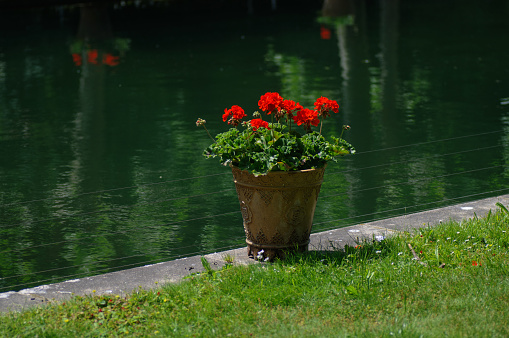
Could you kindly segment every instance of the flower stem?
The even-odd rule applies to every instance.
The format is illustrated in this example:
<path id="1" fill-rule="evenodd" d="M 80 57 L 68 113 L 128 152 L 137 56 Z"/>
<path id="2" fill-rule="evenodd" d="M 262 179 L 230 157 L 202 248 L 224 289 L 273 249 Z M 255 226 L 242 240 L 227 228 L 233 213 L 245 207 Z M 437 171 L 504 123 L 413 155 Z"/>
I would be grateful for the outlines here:
<path id="1" fill-rule="evenodd" d="M 348 125 L 343 125 L 342 130 L 340 137 L 341 140 L 343 134 L 345 130 L 349 130 L 350 128 L 350 126 Z"/>
<path id="2" fill-rule="evenodd" d="M 203 125 L 204 128 L 208 135 L 213 141 L 215 143 L 216 143 L 215 139 L 212 137 L 207 128 Z"/>
<path id="3" fill-rule="evenodd" d="M 271 131 L 272 141 L 274 142 L 275 137 L 274 136 L 274 130 L 273 132 L 274 126 L 274 113 L 272 113 L 271 116 L 271 123 L 273 127 L 272 126 Z"/>

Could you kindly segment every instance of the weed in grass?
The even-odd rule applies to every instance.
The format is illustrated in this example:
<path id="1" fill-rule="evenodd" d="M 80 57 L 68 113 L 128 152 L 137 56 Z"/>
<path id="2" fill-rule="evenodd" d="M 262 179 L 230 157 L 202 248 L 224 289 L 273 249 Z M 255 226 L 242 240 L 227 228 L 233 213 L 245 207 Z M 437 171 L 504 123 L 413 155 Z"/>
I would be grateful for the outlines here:
<path id="1" fill-rule="evenodd" d="M 234 257 L 228 254 L 224 256 L 224 260 L 226 265 L 233 265 L 234 261 Z"/>

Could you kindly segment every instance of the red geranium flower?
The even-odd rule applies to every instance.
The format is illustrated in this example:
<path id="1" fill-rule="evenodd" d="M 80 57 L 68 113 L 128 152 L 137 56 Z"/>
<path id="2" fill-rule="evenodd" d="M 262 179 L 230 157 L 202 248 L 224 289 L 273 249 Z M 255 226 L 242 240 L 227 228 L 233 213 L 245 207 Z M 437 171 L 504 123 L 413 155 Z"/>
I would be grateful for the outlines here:
<path id="1" fill-rule="evenodd" d="M 268 114 L 269 114 L 274 111 L 281 110 L 284 99 L 277 93 L 276 92 L 269 92 L 263 95 L 262 95 L 258 103 L 260 109 Z"/>
<path id="2" fill-rule="evenodd" d="M 318 112 L 310 109 L 305 108 L 298 111 L 296 116 L 293 117 L 294 122 L 299 126 L 303 124 L 305 125 L 308 130 L 309 130 L 311 125 L 315 126 L 316 127 L 321 122 L 318 118 Z"/>
<path id="3" fill-rule="evenodd" d="M 295 101 L 291 100 L 284 100 L 282 104 L 282 109 L 284 109 L 288 117 L 293 117 L 293 114 L 295 111 L 303 109 L 303 108 L 299 103 L 295 103 Z"/>
<path id="4" fill-rule="evenodd" d="M 336 101 L 329 99 L 325 97 L 321 97 L 316 100 L 316 101 L 314 105 L 315 106 L 315 110 L 318 112 L 318 116 L 323 116 L 324 118 L 331 115 L 328 113 L 331 111 L 335 113 L 339 113 L 339 106 Z"/>
<path id="5" fill-rule="evenodd" d="M 270 129 L 268 125 L 268 122 L 261 119 L 252 119 L 250 122 L 251 126 L 253 129 L 253 131 L 255 131 L 259 128 L 262 127 L 268 129 Z"/>
<path id="6" fill-rule="evenodd" d="M 247 116 L 244 112 L 244 111 L 241 107 L 237 105 L 233 105 L 230 110 L 226 108 L 224 111 L 223 118 L 223 122 L 226 122 L 228 119 L 228 124 L 230 124 L 236 127 L 239 123 L 242 118 L 246 116 Z"/>

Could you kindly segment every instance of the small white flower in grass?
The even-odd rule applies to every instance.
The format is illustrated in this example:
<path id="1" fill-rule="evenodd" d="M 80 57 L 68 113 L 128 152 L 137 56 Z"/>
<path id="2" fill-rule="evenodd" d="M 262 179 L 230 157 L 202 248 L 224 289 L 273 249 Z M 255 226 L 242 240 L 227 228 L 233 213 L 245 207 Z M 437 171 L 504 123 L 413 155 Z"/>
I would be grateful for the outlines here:
<path id="1" fill-rule="evenodd" d="M 452 238 L 450 237 L 445 238 L 448 240 L 449 240 Z"/>
<path id="2" fill-rule="evenodd" d="M 398 255 L 399 256 L 403 254 L 403 252 L 399 252 Z"/>
<path id="3" fill-rule="evenodd" d="M 375 236 L 375 239 L 379 242 L 380 242 L 385 239 L 385 237 L 381 235 L 377 235 L 379 236 Z"/>
<path id="4" fill-rule="evenodd" d="M 375 252 L 378 254 L 380 254 L 382 252 L 379 250 Z"/>
<path id="5" fill-rule="evenodd" d="M 269 257 L 266 257 L 264 260 L 266 263 L 269 259 Z"/>

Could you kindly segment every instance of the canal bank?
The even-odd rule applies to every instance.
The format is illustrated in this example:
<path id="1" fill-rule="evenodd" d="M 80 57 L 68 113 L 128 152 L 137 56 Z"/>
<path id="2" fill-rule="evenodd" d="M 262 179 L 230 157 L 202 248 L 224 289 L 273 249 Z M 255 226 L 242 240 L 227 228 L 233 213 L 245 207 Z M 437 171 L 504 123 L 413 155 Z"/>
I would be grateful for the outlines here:
<path id="1" fill-rule="evenodd" d="M 15 292 L 8 292 L 0 293 L 0 312 L 19 311 L 35 306 L 39 306 L 55 301 L 61 301 L 69 298 L 73 295 L 127 294 L 138 288 L 151 289 L 166 283 L 179 282 L 185 277 L 193 273 L 202 271 L 201 256 L 194 256 L 181 259 L 126 270 L 36 287 Z M 354 244 L 365 239 L 377 238 L 389 236 L 399 232 L 434 225 L 449 220 L 462 221 L 476 216 L 483 216 L 491 210 L 496 210 L 498 201 L 504 205 L 509 205 L 509 194 L 458 204 L 446 207 L 347 227 L 314 234 L 311 237 L 310 250 L 330 250 Z M 224 265 L 226 256 L 233 258 L 234 264 L 250 264 L 256 262 L 247 257 L 245 247 L 236 249 L 204 255 L 214 269 L 219 269 Z"/>

